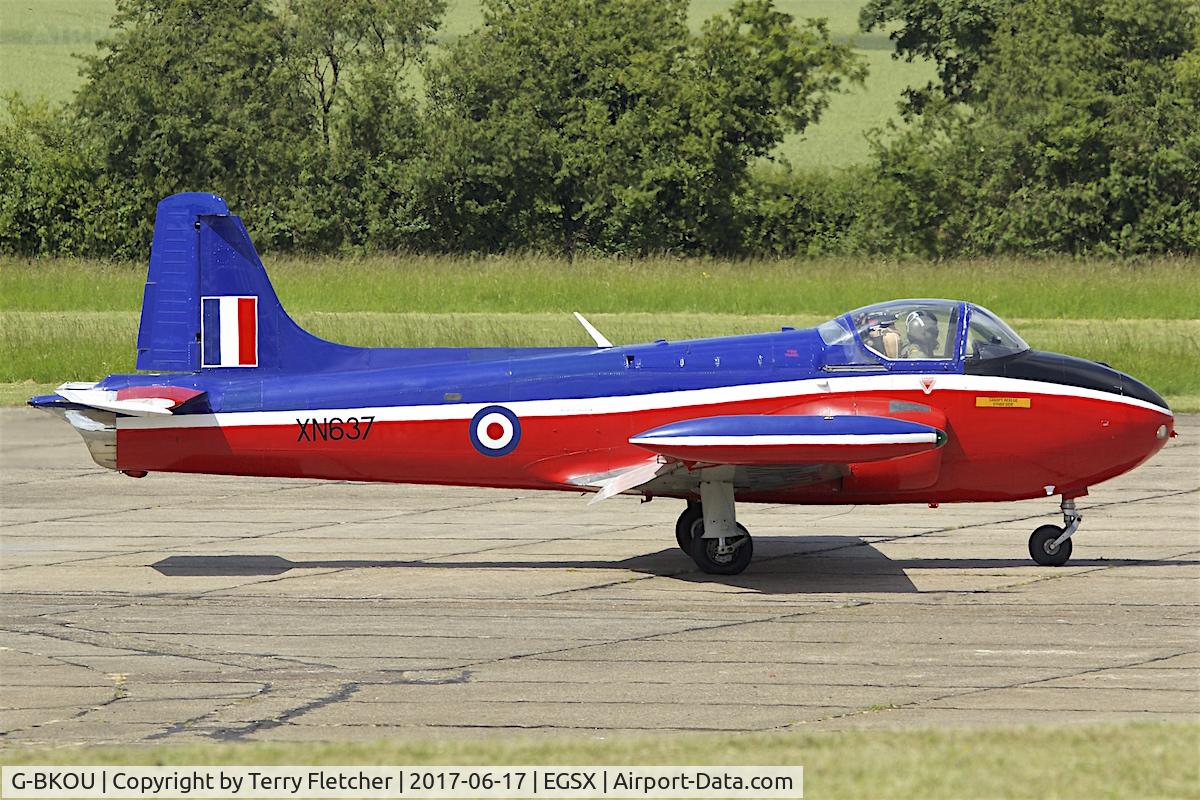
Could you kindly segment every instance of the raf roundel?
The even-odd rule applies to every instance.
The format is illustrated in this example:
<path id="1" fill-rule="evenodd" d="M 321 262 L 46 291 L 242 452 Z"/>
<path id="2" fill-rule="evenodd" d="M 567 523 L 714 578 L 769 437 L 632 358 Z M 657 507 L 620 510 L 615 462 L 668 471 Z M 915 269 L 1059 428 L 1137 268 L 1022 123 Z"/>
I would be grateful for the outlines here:
<path id="1" fill-rule="evenodd" d="M 481 409 L 475 414 L 470 423 L 469 434 L 471 442 L 475 449 L 482 454 L 491 457 L 499 457 L 511 453 L 517 446 L 521 437 L 521 428 L 519 420 L 511 410 L 501 406 L 488 406 Z"/>

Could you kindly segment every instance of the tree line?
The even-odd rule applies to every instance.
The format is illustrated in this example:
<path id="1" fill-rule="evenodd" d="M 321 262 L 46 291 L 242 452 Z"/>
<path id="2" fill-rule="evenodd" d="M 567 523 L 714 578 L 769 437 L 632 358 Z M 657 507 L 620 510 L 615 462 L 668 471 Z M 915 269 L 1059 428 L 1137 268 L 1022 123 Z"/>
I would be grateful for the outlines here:
<path id="1" fill-rule="evenodd" d="M 1200 250 L 1200 9 L 1185 0 L 870 0 L 861 11 L 860 27 L 889 31 L 897 59 L 932 59 L 938 77 L 901 97 L 901 121 L 873 134 L 870 162 L 836 171 L 795 169 L 770 159 L 781 139 L 818 121 L 833 95 L 865 80 L 865 63 L 820 20 L 796 20 L 766 0 L 742 0 L 690 30 L 687 0 L 484 0 L 481 26 L 432 52 L 446 0 L 118 0 L 111 33 L 83 63 L 83 83 L 72 102 L 56 106 L 10 97 L 0 137 L 0 253 L 143 258 L 157 200 L 176 191 L 211 190 L 224 196 L 263 248 L 318 253 L 403 250 L 470 253 L 529 250 L 563 253 L 763 255 L 874 254 L 941 257 L 1006 253 L 1120 254 L 1193 253 Z"/>

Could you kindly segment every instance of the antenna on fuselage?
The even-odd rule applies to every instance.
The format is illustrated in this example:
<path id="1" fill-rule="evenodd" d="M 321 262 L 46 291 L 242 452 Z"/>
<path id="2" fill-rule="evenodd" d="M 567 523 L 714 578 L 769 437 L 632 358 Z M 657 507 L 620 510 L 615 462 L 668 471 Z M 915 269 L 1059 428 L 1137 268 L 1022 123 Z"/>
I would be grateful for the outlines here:
<path id="1" fill-rule="evenodd" d="M 615 345 L 609 340 L 590 323 L 583 315 L 578 312 L 573 312 L 575 317 L 593 339 L 599 348 L 609 348 Z"/>

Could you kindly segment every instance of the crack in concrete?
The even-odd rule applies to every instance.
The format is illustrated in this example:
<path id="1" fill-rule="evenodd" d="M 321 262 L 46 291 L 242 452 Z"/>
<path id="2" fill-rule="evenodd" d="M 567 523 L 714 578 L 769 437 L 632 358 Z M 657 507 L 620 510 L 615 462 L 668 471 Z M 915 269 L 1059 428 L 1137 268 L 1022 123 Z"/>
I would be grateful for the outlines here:
<path id="1" fill-rule="evenodd" d="M 216 717 L 223 711 L 268 695 L 274 687 L 270 681 L 261 684 L 256 692 L 219 706 L 204 714 L 188 719 L 173 723 L 159 732 L 142 737 L 146 741 L 153 741 L 168 738 L 178 734 L 194 732 L 194 728 L 206 720 Z"/>
<path id="2" fill-rule="evenodd" d="M 469 670 L 450 671 L 444 670 L 436 672 L 454 672 L 454 674 L 428 674 L 436 671 L 403 671 L 396 678 L 387 680 L 356 680 L 345 682 L 337 689 L 330 693 L 290 709 L 270 718 L 251 721 L 237 727 L 220 723 L 216 720 L 226 710 L 269 696 L 276 686 L 271 683 L 263 684 L 255 694 L 244 697 L 187 720 L 175 723 L 156 733 L 143 737 L 147 741 L 166 739 L 176 735 L 189 733 L 223 741 L 239 740 L 259 731 L 272 729 L 287 724 L 293 724 L 294 720 L 317 709 L 347 701 L 362 688 L 369 686 L 431 685 L 456 685 L 470 682 L 472 674 Z M 210 720 L 215 726 L 207 730 L 202 726 Z"/>
<path id="3" fill-rule="evenodd" d="M 104 702 L 82 709 L 71 715 L 62 719 L 54 719 L 21 727 L 0 731 L 0 739 L 17 734 L 33 731 L 59 724 L 78 720 L 107 707 L 127 697 L 128 693 L 127 685 L 128 675 L 124 673 L 104 673 L 97 669 L 86 664 L 71 661 L 60 657 L 39 653 L 25 653 L 70 666 L 101 674 L 112 683 L 112 696 Z"/>
<path id="4" fill-rule="evenodd" d="M 591 641 L 578 645 L 510 655 L 496 658 L 464 663 L 458 667 L 463 669 L 526 659 L 575 652 L 589 648 L 606 647 L 640 641 L 648 641 L 663 636 L 699 631 L 705 631 L 735 628 L 744 625 L 823 613 L 833 609 L 826 608 L 809 610 L 728 622 L 721 622 L 709 625 L 694 625 L 673 631 L 652 633 L 626 637 L 611 638 L 600 642 Z M 867 601 L 852 601 L 836 607 L 840 610 L 868 605 Z"/>
<path id="5" fill-rule="evenodd" d="M 291 721 L 315 710 L 344 701 L 357 692 L 362 686 L 356 682 L 347 682 L 328 694 L 285 711 L 272 718 L 253 721 L 241 726 L 224 726 L 201 734 L 220 741 L 237 741 L 257 732 L 277 728 L 290 723 Z"/>

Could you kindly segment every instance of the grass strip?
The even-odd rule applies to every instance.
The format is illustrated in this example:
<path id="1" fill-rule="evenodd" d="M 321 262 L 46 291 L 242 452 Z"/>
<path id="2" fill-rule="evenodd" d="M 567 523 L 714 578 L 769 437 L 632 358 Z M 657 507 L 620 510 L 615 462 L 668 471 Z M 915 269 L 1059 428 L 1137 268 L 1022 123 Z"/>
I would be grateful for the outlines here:
<path id="1" fill-rule="evenodd" d="M 1200 723 L 1139 722 L 1066 726 L 996 727 L 965 729 L 885 729 L 808 733 L 800 729 L 775 733 L 720 736 L 676 734 L 656 737 L 567 738 L 464 740 L 398 740 L 358 743 L 197 743 L 144 747 L 7 750 L 0 753 L 3 764 L 215 765 L 506 764 L 801 764 L 805 769 L 804 796 L 813 800 L 868 797 L 957 798 L 1096 798 L 1100 797 L 1195 798 L 1200 784 Z"/>
<path id="2" fill-rule="evenodd" d="M 266 266 L 288 311 L 445 313 L 452 312 L 531 313 L 545 312 L 761 314 L 829 317 L 869 303 L 905 297 L 947 297 L 978 302 L 1005 318 L 1070 319 L 1195 319 L 1200 305 L 1200 258 L 1163 259 L 1136 263 L 1105 261 L 1002 259 L 946 262 L 881 262 L 869 259 L 821 259 L 805 261 L 733 261 L 655 258 L 636 261 L 613 259 L 580 259 L 570 264 L 560 259 L 538 256 L 510 256 L 472 259 L 460 257 L 394 256 L 356 259 L 267 258 Z M 25 260 L 0 258 L 0 310 L 49 311 L 138 311 L 145 278 L 145 264 L 116 264 L 79 260 Z"/>

